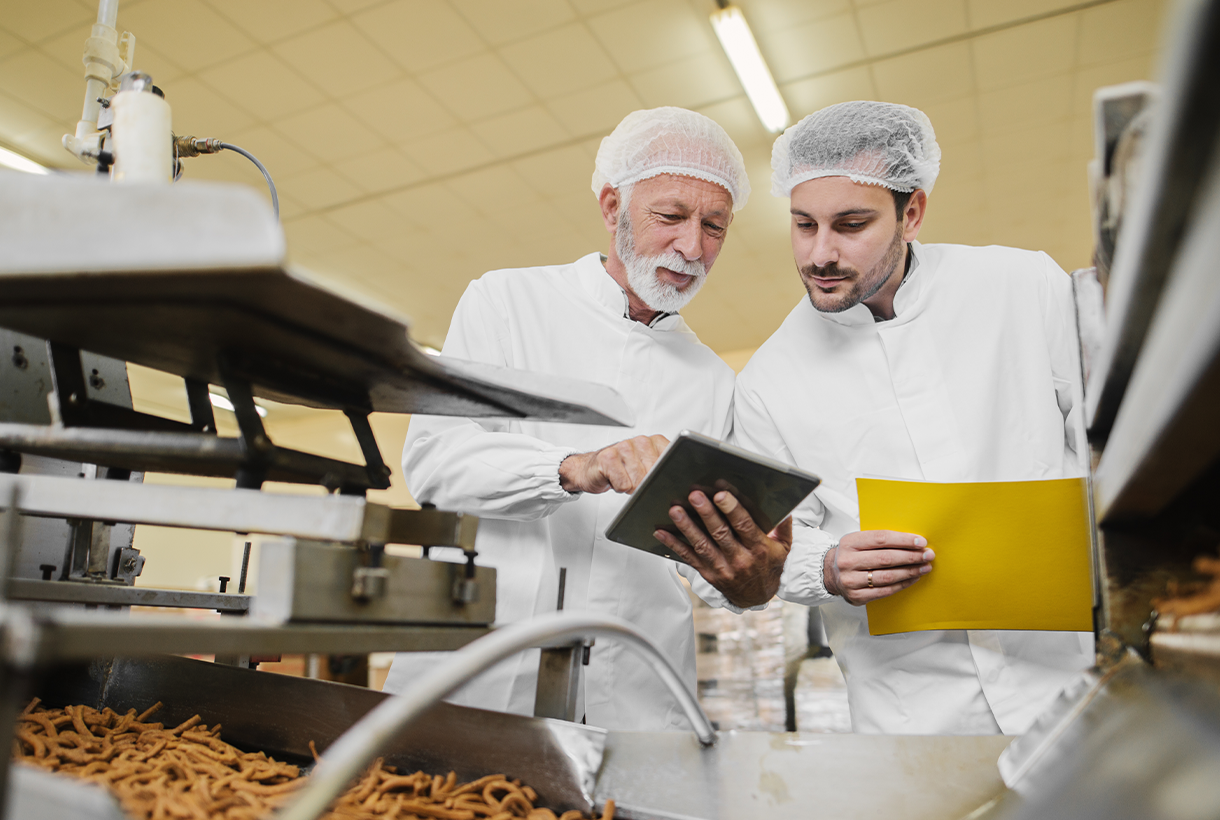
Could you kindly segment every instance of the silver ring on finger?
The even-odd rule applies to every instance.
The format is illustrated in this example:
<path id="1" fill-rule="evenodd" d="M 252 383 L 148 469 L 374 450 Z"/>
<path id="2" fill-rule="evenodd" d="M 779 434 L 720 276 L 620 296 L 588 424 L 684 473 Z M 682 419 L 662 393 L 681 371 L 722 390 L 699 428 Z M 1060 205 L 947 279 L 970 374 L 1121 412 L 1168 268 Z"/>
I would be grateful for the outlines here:
<path id="1" fill-rule="evenodd" d="M 867 585 L 869 589 L 874 588 L 873 577 L 873 573 L 871 570 L 867 572 Z"/>

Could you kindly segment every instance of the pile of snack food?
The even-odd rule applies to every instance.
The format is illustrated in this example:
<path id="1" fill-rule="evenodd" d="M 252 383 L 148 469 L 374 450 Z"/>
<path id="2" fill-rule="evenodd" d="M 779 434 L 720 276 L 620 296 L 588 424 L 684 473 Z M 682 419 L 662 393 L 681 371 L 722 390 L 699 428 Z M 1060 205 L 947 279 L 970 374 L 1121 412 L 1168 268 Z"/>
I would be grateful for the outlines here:
<path id="1" fill-rule="evenodd" d="M 23 762 L 80 777 L 110 787 L 126 811 L 140 820 L 200 819 L 251 820 L 268 817 L 305 783 L 299 768 L 257 753 L 243 752 L 220 739 L 220 724 L 208 728 L 197 715 L 172 729 L 148 720 L 161 706 L 159 702 L 141 714 L 131 710 L 124 714 L 77 705 L 56 709 L 40 708 L 37 698 L 19 716 L 12 756 Z M 455 775 L 401 774 L 379 759 L 350 790 L 338 799 L 326 817 L 332 820 L 361 820 L 365 818 L 445 820 L 586 820 L 579 810 L 557 815 L 549 809 L 533 806 L 538 796 L 532 788 L 498 773 L 461 785 Z M 602 820 L 613 819 L 614 803 L 608 800 Z"/>

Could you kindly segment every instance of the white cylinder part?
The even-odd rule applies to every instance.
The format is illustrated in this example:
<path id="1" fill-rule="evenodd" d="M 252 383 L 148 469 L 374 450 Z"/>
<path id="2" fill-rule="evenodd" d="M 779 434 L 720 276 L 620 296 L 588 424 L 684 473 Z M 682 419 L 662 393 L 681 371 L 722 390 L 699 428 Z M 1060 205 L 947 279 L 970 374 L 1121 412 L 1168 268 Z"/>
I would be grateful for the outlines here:
<path id="1" fill-rule="evenodd" d="M 173 171 L 171 111 L 168 103 L 161 97 L 148 91 L 127 90 L 116 93 L 111 102 L 114 112 L 114 120 L 111 128 L 113 151 L 115 158 L 113 179 L 118 182 L 171 182 Z"/>

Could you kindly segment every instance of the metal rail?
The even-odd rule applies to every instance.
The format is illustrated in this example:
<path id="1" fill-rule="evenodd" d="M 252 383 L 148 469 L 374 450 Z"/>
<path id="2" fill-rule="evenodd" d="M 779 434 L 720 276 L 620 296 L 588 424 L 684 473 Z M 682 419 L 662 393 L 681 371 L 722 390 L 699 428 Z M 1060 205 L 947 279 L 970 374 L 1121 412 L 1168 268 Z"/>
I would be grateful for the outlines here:
<path id="1" fill-rule="evenodd" d="M 670 663 L 644 635 L 625 620 L 603 616 L 558 612 L 502 628 L 455 653 L 446 662 L 418 678 L 407 690 L 383 702 L 343 734 L 330 748 L 314 770 L 307 785 L 282 813 L 277 815 L 277 820 L 316 820 L 361 770 L 400 732 L 427 709 L 491 666 L 521 651 L 547 643 L 569 642 L 592 637 L 620 640 L 646 660 L 678 700 L 704 748 L 716 743 L 716 732 L 692 693 L 685 687 Z"/>

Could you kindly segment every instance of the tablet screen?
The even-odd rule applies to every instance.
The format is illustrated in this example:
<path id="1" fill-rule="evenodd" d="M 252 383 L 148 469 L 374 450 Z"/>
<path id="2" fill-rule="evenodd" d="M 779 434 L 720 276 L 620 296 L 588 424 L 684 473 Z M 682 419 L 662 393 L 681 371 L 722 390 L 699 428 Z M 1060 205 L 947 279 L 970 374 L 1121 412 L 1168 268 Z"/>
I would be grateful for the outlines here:
<path id="1" fill-rule="evenodd" d="M 702 526 L 702 520 L 689 503 L 688 496 L 693 490 L 702 490 L 709 498 L 721 490 L 730 490 L 763 531 L 770 531 L 821 483 L 818 477 L 790 466 L 694 432 L 683 431 L 664 452 L 606 530 L 606 535 L 610 540 L 676 560 L 683 560 L 658 541 L 653 534 L 656 529 L 664 529 L 685 540 L 667 513 L 674 504 L 685 507 L 693 521 Z"/>

